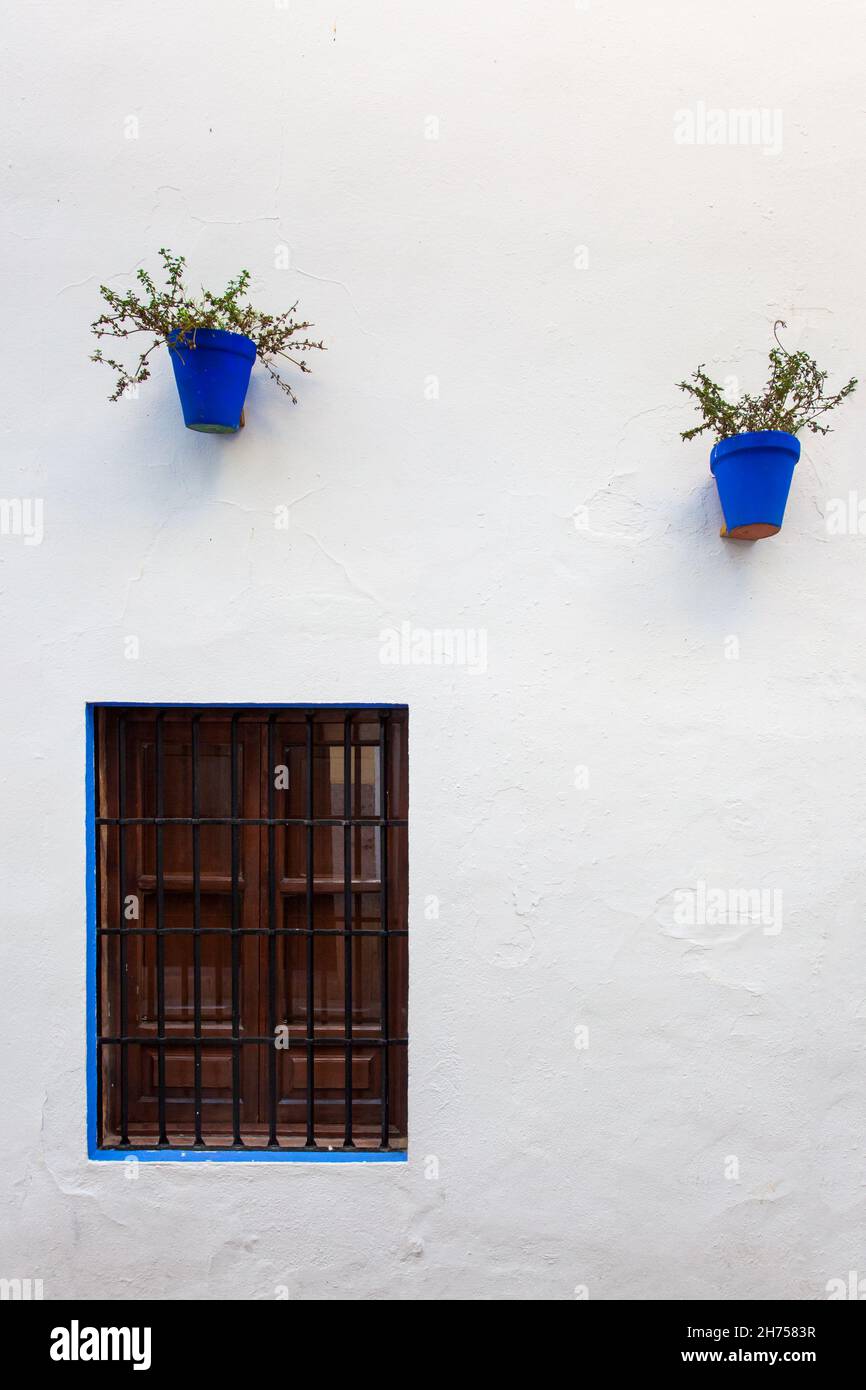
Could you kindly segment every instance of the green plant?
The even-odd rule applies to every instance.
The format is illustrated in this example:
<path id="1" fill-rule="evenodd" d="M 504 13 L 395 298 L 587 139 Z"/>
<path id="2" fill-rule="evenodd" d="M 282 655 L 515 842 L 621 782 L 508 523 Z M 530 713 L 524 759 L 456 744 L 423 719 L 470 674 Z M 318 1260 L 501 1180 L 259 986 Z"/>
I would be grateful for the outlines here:
<path id="1" fill-rule="evenodd" d="M 822 434 L 830 433 L 830 427 L 818 423 L 818 417 L 838 406 L 858 385 L 854 377 L 835 395 L 825 395 L 824 386 L 827 375 L 805 351 L 788 352 L 779 340 L 778 329 L 788 327 L 784 321 L 778 319 L 774 326 L 775 347 L 769 352 L 770 372 L 764 392 L 761 396 L 744 395 L 734 402 L 726 400 L 722 388 L 707 375 L 702 363 L 693 374 L 691 381 L 677 382 L 679 388 L 694 397 L 696 410 L 703 416 L 701 424 L 681 433 L 681 439 L 688 440 L 708 430 L 713 431 L 717 441 L 748 431 L 779 430 L 795 436 L 803 428 Z"/>
<path id="2" fill-rule="evenodd" d="M 281 314 L 267 315 L 245 301 L 251 273 L 243 269 L 219 296 L 203 288 L 198 300 L 189 294 L 183 283 L 186 259 L 160 247 L 166 285 L 159 289 L 148 272 L 140 268 L 136 274 L 144 294 L 132 290 L 123 295 L 102 284 L 99 291 L 109 308 L 91 326 L 91 331 L 100 339 L 106 336 L 125 339 L 136 333 L 148 333 L 154 338 L 131 370 L 117 360 L 104 356 L 101 347 L 92 354 L 91 361 L 105 363 L 118 374 L 112 401 L 118 400 L 130 386 L 138 385 L 150 377 L 149 356 L 157 348 L 167 343 L 173 351 L 195 348 L 196 329 L 218 329 L 245 335 L 255 342 L 257 358 L 293 403 L 298 403 L 291 387 L 273 367 L 274 358 L 283 357 L 304 372 L 312 370 L 288 351 L 325 350 L 323 343 L 295 337 L 312 327 L 311 323 L 293 319 L 297 304 Z"/>

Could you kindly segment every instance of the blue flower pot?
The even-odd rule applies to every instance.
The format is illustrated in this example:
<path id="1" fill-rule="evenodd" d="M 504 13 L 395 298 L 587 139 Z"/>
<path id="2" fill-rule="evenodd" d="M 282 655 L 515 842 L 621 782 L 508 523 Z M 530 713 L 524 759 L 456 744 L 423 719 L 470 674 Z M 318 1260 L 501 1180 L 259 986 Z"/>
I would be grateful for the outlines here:
<path id="1" fill-rule="evenodd" d="M 715 477 L 725 522 L 722 534 L 735 539 L 757 540 L 776 534 L 781 528 L 794 469 L 800 454 L 800 441 L 788 432 L 770 430 L 743 433 L 721 440 L 711 451 L 710 468 Z"/>
<path id="2" fill-rule="evenodd" d="M 235 432 L 240 428 L 242 410 L 256 353 L 256 344 L 244 335 L 213 329 L 194 329 L 184 335 L 170 334 L 167 340 L 186 427 L 196 431 L 222 433 Z"/>

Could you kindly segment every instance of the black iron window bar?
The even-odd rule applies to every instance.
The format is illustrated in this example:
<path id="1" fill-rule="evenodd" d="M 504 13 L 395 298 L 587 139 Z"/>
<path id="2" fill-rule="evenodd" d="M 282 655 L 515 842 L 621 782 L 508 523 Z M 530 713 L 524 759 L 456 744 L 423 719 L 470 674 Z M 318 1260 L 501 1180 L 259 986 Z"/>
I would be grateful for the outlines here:
<path id="1" fill-rule="evenodd" d="M 292 1038 L 292 1045 L 306 1047 L 305 1148 L 316 1151 L 314 1050 L 324 1047 L 344 1048 L 344 1149 L 353 1149 L 353 1017 L 352 940 L 359 937 L 381 938 L 380 983 L 381 1037 L 362 1036 L 361 1046 L 382 1049 L 380 1150 L 390 1149 L 390 1048 L 408 1045 L 408 1037 L 390 1034 L 389 939 L 408 936 L 408 928 L 391 927 L 389 918 L 388 829 L 408 826 L 407 818 L 390 816 L 389 712 L 355 708 L 344 711 L 344 816 L 314 816 L 314 722 L 317 709 L 306 711 L 306 814 L 302 817 L 275 816 L 275 733 L 278 711 L 267 712 L 268 817 L 239 816 L 239 709 L 231 713 L 231 816 L 200 816 L 200 709 L 190 709 L 192 738 L 192 815 L 188 817 L 164 815 L 164 709 L 147 710 L 155 719 L 156 815 L 125 816 L 126 764 L 126 720 L 122 712 L 117 723 L 117 816 L 96 815 L 96 827 L 117 827 L 119 927 L 97 925 L 97 1039 L 100 1112 L 103 1047 L 119 1046 L 119 1142 L 109 1147 L 131 1148 L 129 1116 L 129 1046 L 147 1044 L 157 1052 L 158 1142 L 142 1146 L 187 1151 L 189 1144 L 172 1141 L 167 1128 L 165 1048 L 194 1046 L 194 1145 L 197 1149 L 245 1149 L 254 1154 L 257 1146 L 246 1144 L 241 1133 L 240 1048 L 268 1045 L 268 1149 L 299 1146 L 280 1144 L 277 1121 L 276 992 L 276 943 L 279 936 L 306 938 L 306 1035 Z M 125 923 L 125 828 L 154 825 L 156 842 L 156 927 L 152 928 Z M 317 827 L 344 827 L 344 930 L 314 926 L 314 832 Z M 201 926 L 201 827 L 231 826 L 231 927 Z M 228 934 L 231 938 L 231 1036 L 208 1036 L 202 1032 L 202 937 Z M 306 928 L 277 926 L 276 827 L 306 827 L 305 897 Z M 344 943 L 344 1036 L 323 1036 L 315 1031 L 315 938 L 341 936 Z M 232 1055 L 232 1144 L 205 1139 L 202 1121 L 202 1048 L 231 1046 Z M 193 927 L 166 927 L 163 829 L 166 825 L 191 827 Z M 157 1035 L 145 1039 L 129 1031 L 128 943 L 131 935 L 156 938 Z M 166 1032 L 165 985 L 165 937 L 176 934 L 193 937 L 193 1035 L 173 1036 Z M 245 825 L 268 828 L 267 927 L 240 927 L 240 831 Z M 268 936 L 268 1035 L 240 1035 L 240 944 L 242 937 Z M 380 926 L 376 929 L 354 927 L 351 831 L 356 825 L 379 830 Z M 354 720 L 378 719 L 380 805 L 377 817 L 352 815 L 352 729 Z M 115 936 L 119 939 L 119 1033 L 102 1032 L 102 939 Z"/>

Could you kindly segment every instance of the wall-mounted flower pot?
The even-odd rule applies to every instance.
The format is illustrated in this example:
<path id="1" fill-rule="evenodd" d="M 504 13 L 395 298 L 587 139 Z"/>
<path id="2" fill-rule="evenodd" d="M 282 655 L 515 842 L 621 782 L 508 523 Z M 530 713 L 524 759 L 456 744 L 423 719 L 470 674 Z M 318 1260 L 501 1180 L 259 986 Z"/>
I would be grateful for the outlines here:
<path id="1" fill-rule="evenodd" d="M 769 430 L 743 433 L 723 439 L 713 447 L 710 458 L 710 468 L 715 477 L 725 522 L 722 534 L 735 539 L 757 540 L 776 534 L 781 528 L 794 469 L 800 454 L 800 442 L 795 436 L 782 431 Z"/>
<path id="2" fill-rule="evenodd" d="M 213 329 L 195 329 L 183 337 L 173 333 L 167 340 L 186 427 L 195 431 L 220 433 L 237 432 L 242 422 L 242 412 L 256 350 L 255 342 L 244 335 Z"/>

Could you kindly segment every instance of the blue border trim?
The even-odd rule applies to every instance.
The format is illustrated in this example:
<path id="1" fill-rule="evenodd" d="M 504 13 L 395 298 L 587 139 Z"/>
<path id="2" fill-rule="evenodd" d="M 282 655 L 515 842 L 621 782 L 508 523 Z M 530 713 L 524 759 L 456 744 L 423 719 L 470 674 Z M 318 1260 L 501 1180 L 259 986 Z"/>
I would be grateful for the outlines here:
<path id="1" fill-rule="evenodd" d="M 139 708 L 255 708 L 276 709 L 311 708 L 310 702 L 245 702 L 209 702 L 95 701 L 85 705 L 86 753 L 85 780 L 86 814 L 86 907 L 87 929 L 86 956 L 86 1074 L 87 1152 L 89 1160 L 114 1162 L 132 1159 L 142 1162 L 173 1163 L 224 1163 L 228 1162 L 259 1163 L 396 1163 L 408 1161 L 408 1151 L 363 1151 L 245 1150 L 216 1151 L 137 1149 L 99 1149 L 97 1136 L 96 957 L 96 837 L 95 814 L 95 727 L 94 712 L 96 707 Z M 316 705 L 317 709 L 409 709 L 407 704 L 342 702 Z"/>
<path id="2" fill-rule="evenodd" d="M 141 1162 L 182 1163 L 198 1162 L 213 1163 L 237 1162 L 250 1163 L 275 1163 L 294 1162 L 317 1163 L 382 1163 L 407 1162 L 408 1151 L 328 1151 L 282 1150 L 277 1152 L 265 1150 L 235 1150 L 217 1151 L 134 1149 L 115 1150 L 93 1149 L 88 1155 L 91 1160 L 124 1162 L 131 1158 Z"/>

